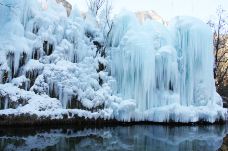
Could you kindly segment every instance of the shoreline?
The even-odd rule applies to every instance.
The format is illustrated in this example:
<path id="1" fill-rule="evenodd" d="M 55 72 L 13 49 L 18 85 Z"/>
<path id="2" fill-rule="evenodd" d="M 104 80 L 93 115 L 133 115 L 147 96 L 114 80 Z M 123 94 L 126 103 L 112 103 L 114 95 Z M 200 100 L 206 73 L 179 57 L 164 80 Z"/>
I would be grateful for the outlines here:
<path id="1" fill-rule="evenodd" d="M 54 126 L 63 126 L 88 127 L 119 126 L 143 125 L 153 125 L 174 126 L 197 126 L 218 125 L 222 125 L 226 124 L 227 120 L 219 120 L 213 123 L 208 122 L 204 121 L 192 122 L 187 123 L 177 122 L 172 122 L 174 121 L 168 122 L 163 122 L 143 121 L 136 121 L 128 122 L 120 121 L 113 119 L 105 120 L 100 118 L 96 119 L 92 118 L 93 119 L 87 119 L 83 117 L 70 118 L 62 119 L 39 118 L 35 116 L 19 115 L 21 116 L 0 116 L 0 127 L 28 127 L 33 126 L 37 127 Z"/>

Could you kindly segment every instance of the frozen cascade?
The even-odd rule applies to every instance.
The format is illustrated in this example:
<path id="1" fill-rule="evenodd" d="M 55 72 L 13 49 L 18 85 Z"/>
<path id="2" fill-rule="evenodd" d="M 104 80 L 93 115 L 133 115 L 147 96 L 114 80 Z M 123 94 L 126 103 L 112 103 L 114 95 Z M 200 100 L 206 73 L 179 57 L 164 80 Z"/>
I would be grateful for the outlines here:
<path id="1" fill-rule="evenodd" d="M 124 12 L 117 17 L 114 23 L 115 24 L 111 33 L 110 42 L 110 44 L 114 47 L 115 47 L 119 45 L 121 40 L 128 30 L 133 27 L 138 25 L 139 23 L 138 24 L 136 16 L 133 13 L 126 11 Z"/>
<path id="2" fill-rule="evenodd" d="M 128 37 L 132 37 L 134 38 L 129 38 L 124 39 L 123 45 L 120 45 L 120 48 L 116 50 L 113 50 L 112 55 L 112 59 L 113 63 L 111 68 L 112 70 L 112 74 L 116 77 L 117 81 L 117 90 L 122 94 L 124 98 L 132 98 L 137 100 L 141 100 L 141 103 L 137 103 L 138 108 L 143 111 L 143 110 L 148 109 L 151 104 L 150 100 L 154 99 L 155 73 L 153 72 L 155 67 L 155 59 L 154 51 L 153 47 L 148 47 L 151 41 L 150 41 L 149 37 L 145 40 L 142 41 L 140 37 L 145 36 L 143 33 L 136 36 L 131 35 L 135 33 L 129 33 Z M 148 70 L 149 67 L 153 70 Z"/>
<path id="3" fill-rule="evenodd" d="M 215 89 L 213 74 L 213 43 L 212 38 L 213 36 L 211 30 L 207 25 L 200 21 L 192 18 L 188 18 L 188 20 L 184 18 L 179 17 L 174 20 L 171 26 L 173 26 L 176 39 L 174 44 L 178 55 L 179 74 L 180 80 L 179 78 L 180 84 L 180 95 L 181 105 L 189 106 L 190 105 L 199 106 L 203 106 L 215 103 L 216 100 L 214 98 L 216 92 Z"/>
<path id="4" fill-rule="evenodd" d="M 175 19 L 168 28 L 154 21 L 150 21 L 140 24 L 134 14 L 126 11 L 114 18 L 114 24 L 108 40 L 110 47 L 103 47 L 106 40 L 103 36 L 102 30 L 94 17 L 87 13 L 85 18 L 80 16 L 77 9 L 73 8 L 72 13 L 68 18 L 65 8 L 54 0 L 43 1 L 35 0 L 2 0 L 2 3 L 8 3 L 16 6 L 14 11 L 0 4 L 0 115 L 34 114 L 38 117 L 51 117 L 52 119 L 81 117 L 97 119 L 115 119 L 123 121 L 145 121 L 167 122 L 171 121 L 182 122 L 194 122 L 201 121 L 214 122 L 220 119 L 225 119 L 226 109 L 222 109 L 222 102 L 220 96 L 216 93 L 212 71 L 213 64 L 212 35 L 208 26 L 196 19 L 181 17 Z M 98 52 L 104 49 L 106 53 L 105 58 Z"/>
<path id="5" fill-rule="evenodd" d="M 124 30 L 128 31 L 123 34 L 118 45 L 113 45 L 111 55 L 111 74 L 116 78 L 116 94 L 126 99 L 132 99 L 136 101 L 136 108 L 126 119 L 124 115 L 118 115 L 118 118 L 124 120 L 147 120 L 162 122 L 167 121 L 185 122 L 202 120 L 213 121 L 217 119 L 224 118 L 225 109 L 222 109 L 222 102 L 216 91 L 213 76 L 213 51 L 212 34 L 210 28 L 204 23 L 194 18 L 188 17 L 177 17 L 171 23 L 169 27 L 165 27 L 154 22 L 147 22 L 142 25 L 137 25 Z M 111 39 L 119 35 L 114 29 Z"/>
<path id="6" fill-rule="evenodd" d="M 121 93 L 121 95 L 126 99 L 135 99 L 137 102 L 137 106 L 140 111 L 148 110 L 152 107 L 162 106 L 173 103 L 177 101 L 178 83 L 178 75 L 176 49 L 168 45 L 171 44 L 167 33 L 162 32 L 165 30 L 163 26 L 155 22 L 149 22 L 144 25 L 131 29 L 125 34 L 123 39 L 118 47 L 112 50 L 112 56 L 111 60 L 112 64 L 112 75 L 116 77 L 117 83 L 117 93 Z"/>
<path id="7" fill-rule="evenodd" d="M 179 89 L 178 72 L 178 68 L 176 52 L 174 48 L 170 46 L 163 46 L 157 51 L 155 60 L 155 72 L 156 76 L 155 77 L 156 83 L 155 94 L 156 92 L 156 97 L 153 102 L 154 106 L 159 107 L 159 106 L 163 106 L 169 104 L 175 103 L 179 103 L 179 99 L 177 93 L 178 95 Z"/>
<path id="8" fill-rule="evenodd" d="M 2 27 L 0 30 L 1 35 L 6 35 L 5 31 L 9 31 L 7 34 L 9 38 L 0 35 L 0 44 L 5 46 L 0 49 L 1 54 L 0 73 L 1 76 L 0 81 L 3 84 L 7 82 L 16 83 L 14 86 L 28 90 L 35 84 L 46 88 L 35 89 L 38 94 L 40 90 L 44 90 L 49 94 L 46 87 L 47 83 L 45 85 L 41 85 L 37 79 L 39 75 L 43 73 L 44 66 L 45 64 L 56 63 L 63 59 L 70 62 L 79 63 L 86 57 L 94 56 L 95 52 L 91 49 L 90 42 L 85 36 L 86 24 L 84 20 L 78 15 L 74 14 L 74 18 L 67 18 L 66 12 L 64 7 L 56 3 L 55 0 L 44 1 L 30 0 L 3 0 L 3 4 L 15 6 L 15 10 L 12 11 L 11 9 L 2 5 L 0 7 L 0 24 Z M 59 87 L 58 81 L 49 80 L 54 84 L 50 84 L 50 91 L 55 93 L 49 95 L 55 95 L 52 97 L 58 97 L 62 102 L 64 109 L 70 103 L 71 95 L 68 96 L 68 92 L 63 89 L 61 85 Z M 17 78 L 21 76 L 26 78 Z M 53 85 L 55 92 L 52 88 Z M 48 8 L 44 7 L 48 5 Z"/>

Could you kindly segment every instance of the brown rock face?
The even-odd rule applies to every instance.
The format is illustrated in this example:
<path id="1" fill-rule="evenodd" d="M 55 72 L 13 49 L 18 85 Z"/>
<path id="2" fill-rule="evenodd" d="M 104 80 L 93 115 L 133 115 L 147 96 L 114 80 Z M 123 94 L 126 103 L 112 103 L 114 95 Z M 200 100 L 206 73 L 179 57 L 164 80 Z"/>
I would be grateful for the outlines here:
<path id="1" fill-rule="evenodd" d="M 221 148 L 218 149 L 218 151 L 228 151 L 228 135 L 225 135 L 227 136 L 223 139 L 223 143 L 221 147 Z"/>
<path id="2" fill-rule="evenodd" d="M 154 20 L 159 22 L 163 24 L 167 24 L 167 22 L 159 15 L 154 11 L 152 10 L 148 11 L 144 11 L 136 12 L 136 15 L 140 22 L 142 23 L 148 19 L 149 20 Z"/>
<path id="3" fill-rule="evenodd" d="M 72 9 L 72 5 L 66 0 L 56 0 L 57 3 L 62 3 L 62 4 L 66 9 L 68 17 L 70 14 Z"/>

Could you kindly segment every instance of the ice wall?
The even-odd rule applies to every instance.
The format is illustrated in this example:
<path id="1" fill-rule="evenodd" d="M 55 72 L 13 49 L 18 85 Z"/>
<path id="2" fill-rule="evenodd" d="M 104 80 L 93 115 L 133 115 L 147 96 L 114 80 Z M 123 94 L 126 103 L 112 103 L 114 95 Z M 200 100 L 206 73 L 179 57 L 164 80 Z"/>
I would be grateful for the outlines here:
<path id="1" fill-rule="evenodd" d="M 175 40 L 174 44 L 178 55 L 178 64 L 180 87 L 180 95 L 181 105 L 189 106 L 190 105 L 199 106 L 203 106 L 214 103 L 217 101 L 214 97 L 216 94 L 213 75 L 213 40 L 213 36 L 211 30 L 208 25 L 198 20 L 193 18 L 189 18 L 177 17 L 172 23 L 171 25 L 174 30 Z"/>
<path id="2" fill-rule="evenodd" d="M 123 121 L 145 121 L 167 122 L 171 121 L 182 122 L 196 122 L 202 120 L 210 122 L 225 118 L 226 110 L 221 107 L 222 102 L 215 90 L 212 72 L 213 61 L 212 36 L 209 27 L 197 19 L 181 17 L 177 18 L 167 27 L 151 20 L 140 25 L 134 13 L 126 11 L 114 19 L 113 27 L 108 39 L 104 39 L 104 31 L 97 20 L 88 13 L 83 19 L 75 6 L 68 18 L 65 8 L 54 0 L 3 0 L 2 3 L 13 7 L 0 5 L 0 115 L 25 114 L 35 114 L 39 117 L 49 117 L 53 119 L 66 117 L 71 118 L 78 117 L 92 118 L 115 119 Z"/>
<path id="3" fill-rule="evenodd" d="M 177 57 L 175 48 L 171 45 L 170 36 L 167 29 L 162 25 L 153 21 L 145 23 L 144 25 L 139 25 L 129 29 L 123 36 L 118 47 L 113 48 L 111 58 L 112 65 L 111 69 L 112 74 L 117 80 L 117 93 L 120 93 L 125 99 L 129 98 L 137 100 L 137 107 L 142 111 L 144 111 L 154 107 L 162 106 L 177 102 L 179 98 L 177 95 L 179 90 L 178 81 L 178 74 Z M 115 29 L 113 32 L 116 33 Z"/>
<path id="4" fill-rule="evenodd" d="M 111 31 L 111 36 L 109 37 L 110 45 L 114 47 L 118 46 L 119 45 L 121 40 L 128 30 L 136 26 L 138 26 L 139 22 L 138 24 L 136 16 L 132 13 L 132 12 L 124 11 L 123 13 L 118 16 L 117 17 L 115 20 L 114 24 L 116 24 L 113 27 L 112 33 Z"/>
<path id="5" fill-rule="evenodd" d="M 17 106 L 10 105 L 12 101 L 6 101 L 9 95 L 9 91 L 6 92 L 8 83 L 13 83 L 12 87 L 23 89 L 26 91 L 33 91 L 38 95 L 47 95 L 50 97 L 56 98 L 61 101 L 63 109 L 70 108 L 74 108 L 95 111 L 98 107 L 103 109 L 105 97 L 101 91 L 106 92 L 100 84 L 105 83 L 105 79 L 100 78 L 98 69 L 99 56 L 95 56 L 97 49 L 93 43 L 94 39 L 99 36 L 97 28 L 88 24 L 88 22 L 82 19 L 79 12 L 75 6 L 70 17 L 67 17 L 67 13 L 64 7 L 55 0 L 2 0 L 0 7 L 0 46 L 0 85 L 2 89 L 0 96 L 0 103 L 7 107 L 0 109 L 17 108 Z M 20 99 L 14 100 L 20 105 Z M 47 101 L 47 104 L 52 103 Z"/>
<path id="6" fill-rule="evenodd" d="M 218 95 L 215 88 L 213 76 L 213 52 L 212 33 L 210 27 L 201 21 L 197 19 L 189 17 L 176 17 L 170 24 L 168 28 L 158 23 L 151 21 L 146 22 L 142 25 L 135 24 L 133 27 L 129 26 L 122 34 L 119 40 L 119 45 L 112 45 L 111 60 L 111 73 L 115 78 L 117 82 L 116 87 L 116 94 L 126 99 L 132 99 L 136 101 L 136 112 L 128 117 L 137 120 L 148 119 L 154 121 L 187 121 L 208 120 L 212 121 L 224 117 L 224 113 L 221 104 L 221 99 Z M 129 15 L 123 15 L 125 19 L 114 28 L 112 37 L 115 41 L 115 37 L 119 37 L 119 31 L 123 29 L 120 25 L 124 24 L 126 20 L 131 23 L 135 20 Z M 205 115 L 199 112 L 198 107 L 206 109 Z M 188 116 L 190 110 L 182 110 L 187 107 L 193 108 L 192 114 Z M 170 107 L 174 109 L 175 111 L 170 111 Z M 117 24 L 120 19 L 115 23 Z"/>

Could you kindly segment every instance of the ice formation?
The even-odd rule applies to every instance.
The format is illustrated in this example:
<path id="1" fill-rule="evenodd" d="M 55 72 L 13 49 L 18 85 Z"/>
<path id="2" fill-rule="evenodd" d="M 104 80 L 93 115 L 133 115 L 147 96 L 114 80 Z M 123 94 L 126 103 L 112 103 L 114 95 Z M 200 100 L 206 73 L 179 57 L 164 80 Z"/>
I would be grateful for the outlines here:
<path id="1" fill-rule="evenodd" d="M 85 117 L 96 118 L 103 116 L 105 101 L 110 95 L 110 88 L 107 82 L 110 79 L 105 71 L 99 69 L 99 61 L 104 66 L 105 60 L 96 54 L 97 48 L 93 43 L 99 35 L 97 27 L 93 27 L 86 21 L 81 18 L 77 10 L 73 10 L 74 13 L 67 17 L 65 8 L 54 0 L 43 1 L 31 0 L 4 0 L 0 8 L 0 24 L 2 28 L 0 30 L 1 34 L 0 41 L 1 46 L 0 51 L 1 55 L 0 74 L 1 83 L 0 85 L 1 115 L 16 114 L 18 115 L 27 113 L 54 118 L 61 118 L 63 114 L 71 112 Z"/>
<path id="2" fill-rule="evenodd" d="M 113 45 L 111 56 L 111 73 L 117 81 L 116 87 L 116 94 L 126 99 L 134 99 L 136 102 L 136 111 L 129 117 L 138 120 L 149 120 L 162 122 L 167 121 L 176 121 L 180 122 L 193 121 L 197 121 L 206 119 L 212 121 L 224 116 L 224 111 L 221 106 L 222 102 L 216 91 L 213 76 L 213 46 L 211 29 L 204 23 L 197 19 L 189 17 L 176 17 L 170 24 L 168 28 L 156 22 L 148 21 L 142 25 L 137 25 L 124 30 L 128 32 L 122 32 L 121 37 L 118 41 L 119 45 Z M 115 42 L 115 37 L 119 37 L 119 29 L 114 28 L 112 36 Z M 133 20 L 131 14 L 127 14 L 121 18 L 126 18 Z M 202 110 L 210 114 L 203 114 Z"/>
<path id="3" fill-rule="evenodd" d="M 0 115 L 9 115 L 34 114 L 40 117 L 63 118 L 63 114 L 72 119 L 74 114 L 88 118 L 116 119 L 121 121 L 188 122 L 206 121 L 211 122 L 225 118 L 226 110 L 222 108 L 222 102 L 215 90 L 214 81 L 212 72 L 213 66 L 212 35 L 208 26 L 196 19 L 188 17 L 178 17 L 172 21 L 168 27 L 154 21 L 150 21 L 140 24 L 134 14 L 126 11 L 115 18 L 113 28 L 108 39 L 104 38 L 102 26 L 90 14 L 86 14 L 85 20 L 81 17 L 79 11 L 74 7 L 69 17 L 64 7 L 54 0 L 43 1 L 31 0 L 2 0 L 3 5 L 0 5 L 0 98 Z M 103 52 L 107 53 L 105 58 Z"/>

